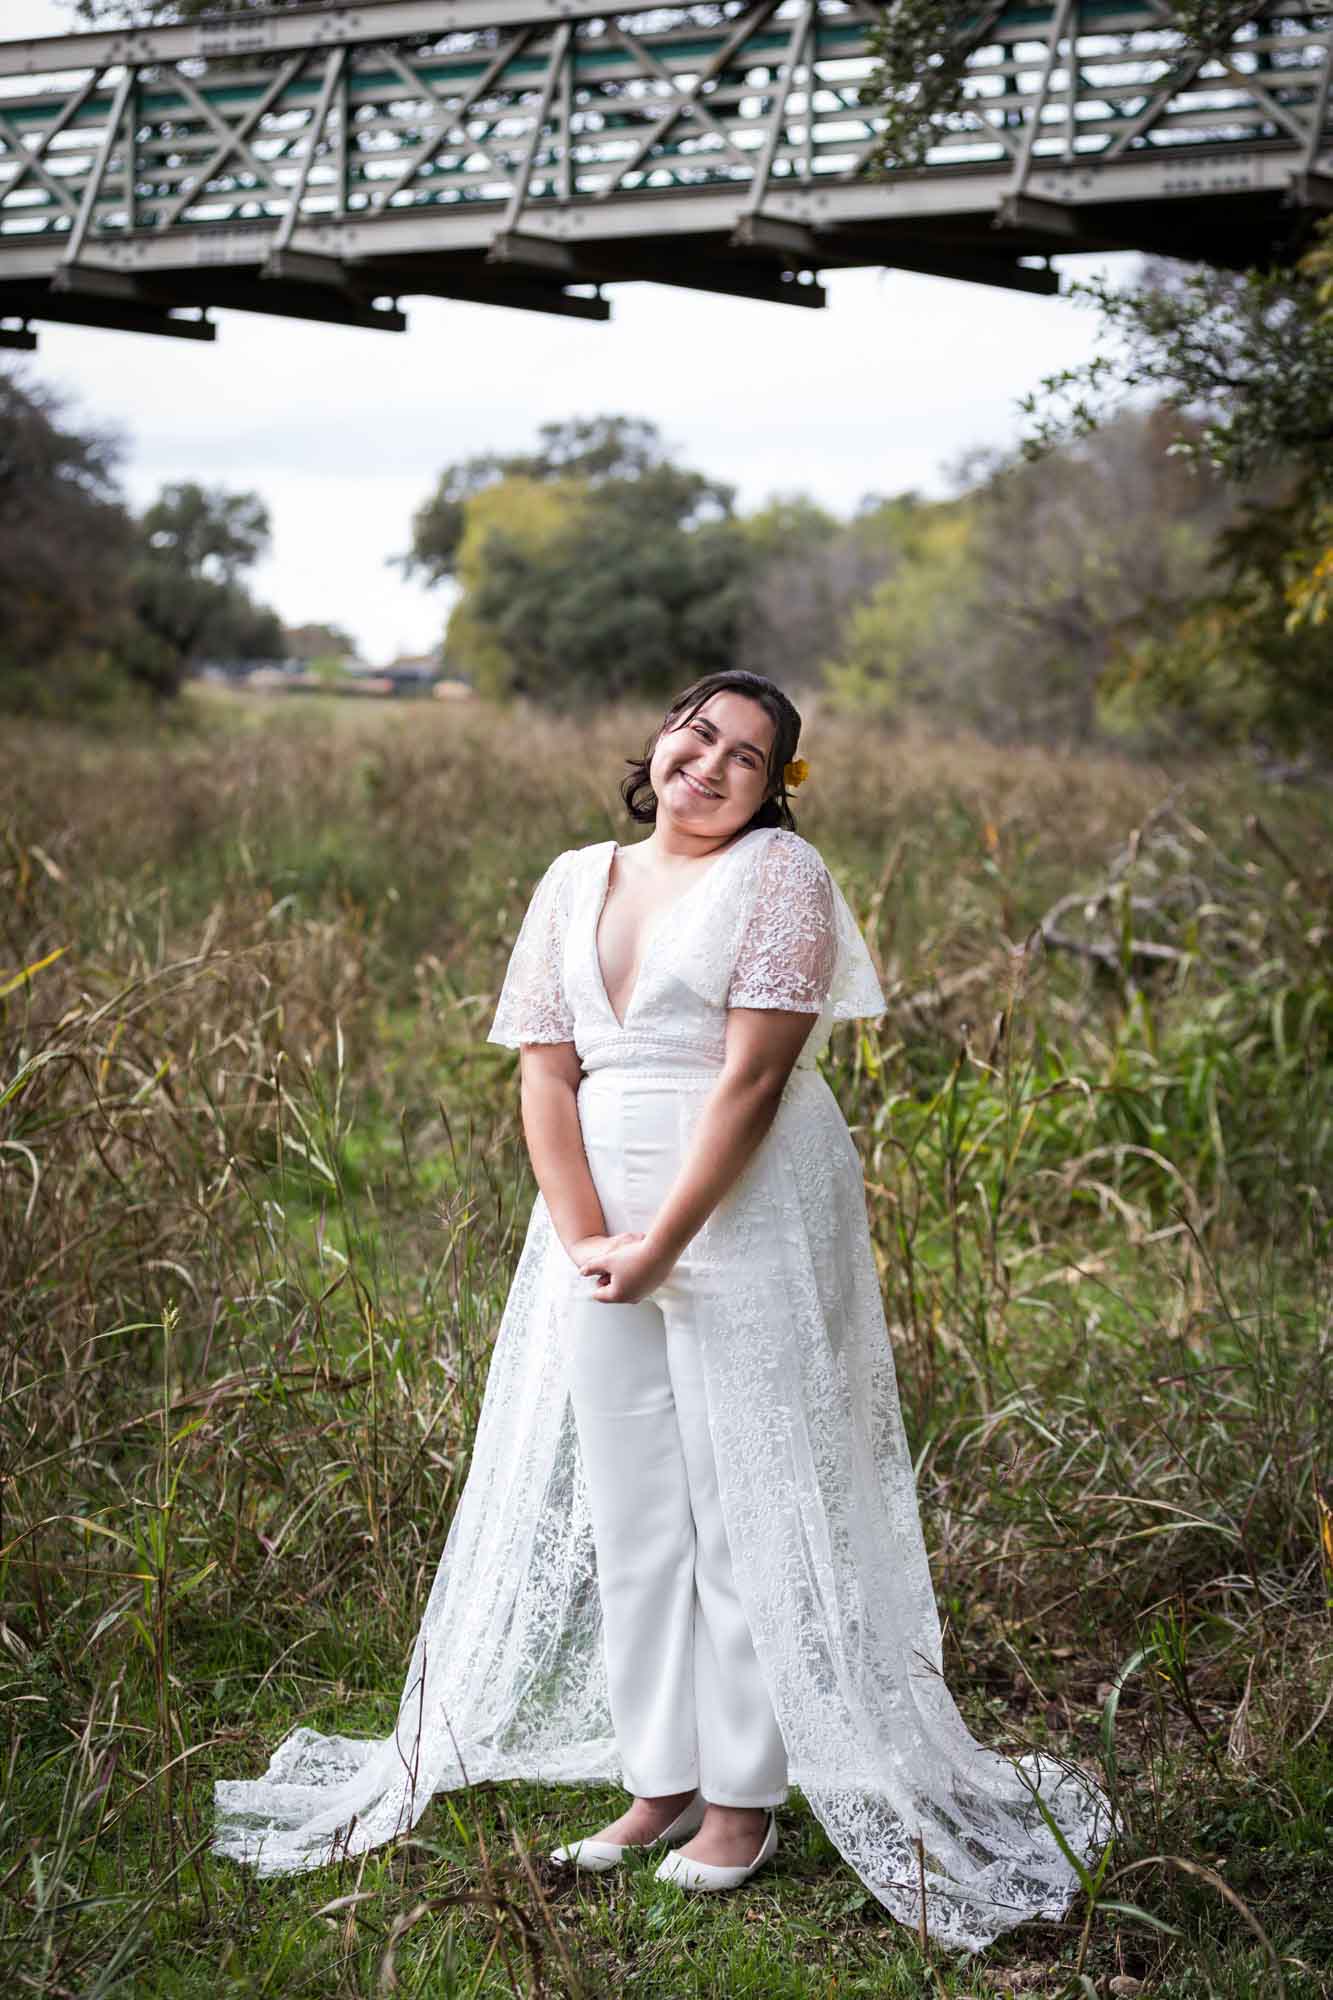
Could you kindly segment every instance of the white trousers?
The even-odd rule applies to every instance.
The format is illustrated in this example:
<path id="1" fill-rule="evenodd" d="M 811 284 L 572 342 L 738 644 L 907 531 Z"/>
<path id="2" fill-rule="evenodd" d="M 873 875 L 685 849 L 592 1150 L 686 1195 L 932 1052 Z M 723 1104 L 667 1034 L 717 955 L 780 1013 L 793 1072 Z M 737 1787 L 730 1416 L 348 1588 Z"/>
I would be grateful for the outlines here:
<path id="1" fill-rule="evenodd" d="M 589 1493 L 603 1619 L 610 1706 L 625 1786 L 636 1795 L 651 1797 L 699 1789 L 712 1804 L 767 1806 L 783 1802 L 789 1785 L 786 1753 L 734 1581 L 718 1490 L 698 1342 L 691 1322 L 688 1271 L 680 1265 L 658 1292 L 635 1304 L 604 1304 L 591 1297 L 592 1280 L 573 1298 L 569 1320 L 571 1397 Z M 646 1229 L 680 1162 L 684 1128 L 677 1085 L 659 1079 L 615 1089 L 600 1075 L 585 1080 L 579 1094 L 585 1149 L 609 1231 Z"/>

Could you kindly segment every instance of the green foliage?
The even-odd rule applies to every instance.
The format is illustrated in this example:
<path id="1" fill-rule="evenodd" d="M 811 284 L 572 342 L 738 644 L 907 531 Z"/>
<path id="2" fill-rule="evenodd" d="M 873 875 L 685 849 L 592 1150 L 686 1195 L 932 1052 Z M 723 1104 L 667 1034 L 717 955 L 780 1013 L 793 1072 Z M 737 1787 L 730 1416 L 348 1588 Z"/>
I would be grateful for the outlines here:
<path id="1" fill-rule="evenodd" d="M 685 678 L 733 663 L 748 602 L 747 583 L 755 556 L 730 517 L 732 490 L 667 459 L 651 424 L 614 416 L 545 427 L 539 452 L 503 460 L 488 458 L 446 471 L 433 499 L 416 518 L 413 560 L 434 575 L 453 574 L 463 588 L 448 631 L 447 654 L 482 690 L 499 695 L 526 695 L 553 706 L 633 692 L 665 693 Z"/>
<path id="2" fill-rule="evenodd" d="M 493 563 L 518 560 L 540 564 L 551 546 L 570 529 L 582 509 L 587 488 L 582 480 L 537 480 L 526 474 L 511 474 L 474 492 L 463 509 L 463 531 L 454 562 L 462 593 L 451 615 L 445 642 L 446 658 L 480 691 L 500 698 L 520 688 L 523 668 L 506 641 L 502 619 L 491 618 L 484 607 Z"/>
<path id="3" fill-rule="evenodd" d="M 966 67 L 969 56 L 985 41 L 987 32 L 1004 9 L 1002 5 L 978 4 L 976 11 L 964 15 L 946 0 L 896 0 L 867 36 L 868 49 L 880 65 L 869 83 L 861 88 L 861 102 L 873 107 L 883 123 L 877 156 L 884 166 L 913 169 L 924 165 L 934 141 L 944 132 L 966 124 Z"/>
<path id="4" fill-rule="evenodd" d="M 157 697 L 175 693 L 188 664 L 210 651 L 233 657 L 274 657 L 286 649 L 277 616 L 252 601 L 238 579 L 267 546 L 268 520 L 261 502 L 252 494 L 209 493 L 191 483 L 166 488 L 138 522 L 123 505 L 117 478 L 124 443 L 103 433 L 78 431 L 63 420 L 63 400 L 10 372 L 0 372 L 0 703 L 12 712 L 73 714 L 123 703 L 132 690 Z"/>
<path id="5" fill-rule="evenodd" d="M 1167 415 L 1129 412 L 1035 464 L 997 456 L 973 464 L 974 483 L 955 503 L 898 504 L 883 515 L 883 528 L 897 537 L 888 574 L 848 623 L 839 653 L 825 669 L 825 682 L 843 708 L 867 704 L 878 714 L 900 718 L 915 712 L 999 736 L 1084 741 L 1097 733 L 1102 690 L 1127 648 L 1192 602 L 1208 579 L 1211 552 L 1231 505 L 1218 480 L 1195 476 L 1164 449 L 1175 427 Z"/>
<path id="6" fill-rule="evenodd" d="M 324 659 L 356 658 L 357 643 L 345 629 L 333 624 L 319 621 L 312 621 L 300 625 L 284 627 L 285 651 L 288 657 L 314 663 Z"/>
<path id="7" fill-rule="evenodd" d="M 840 534 L 843 525 L 838 518 L 799 491 L 771 496 L 759 509 L 743 517 L 740 525 L 746 542 L 761 560 L 787 563 L 814 550 L 827 548 Z"/>
<path id="8" fill-rule="evenodd" d="M 1006 15 L 1030 29 L 1033 38 L 1046 36 L 1048 21 L 1034 20 L 1032 10 L 979 0 L 965 11 L 943 0 L 892 0 L 868 37 L 868 47 L 877 60 L 877 69 L 860 93 L 862 102 L 873 109 L 882 127 L 877 159 L 885 167 L 913 170 L 926 164 L 933 146 L 948 132 L 968 128 L 968 61 L 977 50 L 992 42 Z M 1212 52 L 1227 46 L 1236 30 L 1252 19 L 1256 9 L 1235 0 L 1171 0 L 1161 10 L 1163 26 L 1173 29 L 1180 40 L 1172 53 L 1179 59 L 1197 51 Z"/>
<path id="9" fill-rule="evenodd" d="M 800 494 L 777 495 L 739 522 L 751 564 L 747 609 L 742 623 L 736 665 L 768 675 L 792 691 L 819 685 L 822 662 L 841 648 L 849 619 L 897 559 L 898 538 L 893 523 L 900 507 L 911 508 L 911 498 L 890 502 L 867 498 L 851 521 L 841 521 Z"/>
<path id="10" fill-rule="evenodd" d="M 1034 422 L 1025 449 L 1034 460 L 1092 434 L 1130 397 L 1148 391 L 1181 413 L 1171 449 L 1181 460 L 1228 482 L 1245 509 L 1217 540 L 1212 576 L 1175 620 L 1160 622 L 1126 647 L 1103 683 L 1107 723 L 1143 736 L 1184 729 L 1205 740 L 1266 742 L 1327 752 L 1333 741 L 1326 620 L 1333 591 L 1333 311 L 1326 279 L 1333 227 L 1325 221 L 1314 251 L 1294 270 L 1245 274 L 1151 266 L 1138 285 L 1119 292 L 1102 279 L 1072 288 L 1100 314 L 1106 341 L 1091 364 L 1051 376 L 1024 405 Z"/>
<path id="11" fill-rule="evenodd" d="M 608 483 L 633 482 L 669 467 L 657 426 L 646 420 L 614 415 L 547 423 L 539 428 L 539 448 L 529 453 L 478 455 L 444 469 L 434 492 L 413 517 L 411 550 L 396 559 L 405 576 L 421 574 L 429 584 L 455 576 L 466 533 L 468 503 L 501 481 L 584 483 L 594 489 Z M 679 474 L 691 495 L 684 512 L 730 511 L 732 491 L 694 474 Z"/>
<path id="12" fill-rule="evenodd" d="M 140 28 L 166 25 L 214 15 L 242 15 L 271 11 L 302 4 L 302 0 L 61 0 L 61 4 L 72 7 L 77 25 L 101 28 Z"/>
<path id="13" fill-rule="evenodd" d="M 270 543 L 270 524 L 267 510 L 257 494 L 204 489 L 194 481 L 168 485 L 140 518 L 140 531 L 148 556 L 165 568 L 230 584 L 266 554 Z"/>
<path id="14" fill-rule="evenodd" d="M 1030 457 L 1088 434 L 1121 408 L 1126 398 L 1144 393 L 1196 420 L 1193 429 L 1182 423 L 1174 449 L 1189 462 L 1203 463 L 1238 488 L 1297 468 L 1308 474 L 1321 496 L 1333 492 L 1333 455 L 1326 449 L 1333 434 L 1333 314 L 1321 297 L 1316 267 L 1244 273 L 1150 262 L 1134 285 L 1121 289 L 1103 277 L 1073 283 L 1069 296 L 1096 310 L 1103 334 L 1092 361 L 1050 376 L 1021 405 L 1032 420 L 1026 447 Z"/>
<path id="15" fill-rule="evenodd" d="M 123 578 L 134 547 L 134 526 L 121 500 L 118 481 L 124 443 L 115 435 L 75 428 L 66 418 L 66 401 L 15 368 L 0 369 L 0 705 L 27 712 L 88 698 L 115 699 L 125 688 L 125 675 L 108 651 L 108 642 L 128 617 Z"/>
<path id="16" fill-rule="evenodd" d="M 979 611 L 978 580 L 972 558 L 973 518 L 965 506 L 944 504 L 902 506 L 895 520 L 893 567 L 871 596 L 848 620 L 839 658 L 826 665 L 823 680 L 837 707 L 895 722 L 928 705 L 950 673 Z"/>
<path id="17" fill-rule="evenodd" d="M 190 665 L 205 658 L 262 659 L 284 656 L 287 645 L 278 615 L 254 602 L 239 579 L 267 550 L 269 534 L 268 512 L 256 494 L 206 490 L 191 481 L 166 487 L 139 522 L 140 552 L 130 571 L 129 582 L 134 617 L 148 641 L 138 649 L 139 671 L 161 693 L 173 693 Z"/>
<path id="18" fill-rule="evenodd" d="M 1325 602 L 1333 561 L 1320 511 L 1311 502 L 1304 482 L 1283 502 L 1251 509 L 1219 537 L 1210 566 L 1219 580 L 1187 607 L 1184 616 L 1129 643 L 1103 679 L 1099 692 L 1102 724 L 1141 742 L 1260 744 L 1327 756 L 1333 752 L 1333 702 L 1330 698 L 1331 652 Z"/>

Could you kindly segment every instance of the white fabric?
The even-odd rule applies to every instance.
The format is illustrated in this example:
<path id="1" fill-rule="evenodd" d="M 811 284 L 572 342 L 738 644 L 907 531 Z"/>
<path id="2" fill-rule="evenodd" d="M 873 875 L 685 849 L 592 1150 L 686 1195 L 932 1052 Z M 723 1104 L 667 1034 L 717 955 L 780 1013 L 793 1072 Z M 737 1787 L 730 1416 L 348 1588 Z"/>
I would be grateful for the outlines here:
<path id="1" fill-rule="evenodd" d="M 927 1927 L 939 1943 L 975 1950 L 1026 1916 L 1062 1914 L 1077 1882 L 1034 1797 L 1034 1789 L 1080 1859 L 1096 1854 L 1110 1828 L 1105 1799 L 1087 1776 L 1048 1757 L 1013 1762 L 973 1741 L 942 1681 L 940 1633 L 869 1233 L 859 1159 L 834 1097 L 814 1065 L 834 1020 L 882 1013 L 884 1000 L 855 921 L 814 847 L 783 829 L 753 829 L 729 847 L 651 929 L 622 1027 L 615 1019 L 599 973 L 594 943 L 615 844 L 607 842 L 559 855 L 536 888 L 514 949 L 489 1038 L 504 1043 L 573 1040 L 584 1072 L 614 1094 L 616 1078 L 676 1077 L 682 1146 L 723 1060 L 727 1004 L 819 1011 L 770 1129 L 738 1180 L 690 1244 L 691 1308 L 703 1365 L 719 1492 L 736 1582 L 796 1784 L 848 1862 L 895 1917 L 917 1923 L 923 1870 Z M 471 1466 L 414 1647 L 395 1733 L 380 1743 L 296 1731 L 278 1748 L 263 1779 L 218 1783 L 215 1849 L 277 1874 L 374 1846 L 415 1822 L 435 1792 L 480 1779 L 605 1780 L 616 1778 L 590 1508 L 568 1389 L 570 1304 L 582 1281 L 554 1233 L 539 1194 L 497 1335 Z"/>
<path id="2" fill-rule="evenodd" d="M 606 1652 L 609 1704 L 625 1787 L 637 1796 L 663 1796 L 699 1787 L 708 1801 L 737 1807 L 781 1804 L 787 1792 L 787 1758 L 732 1571 L 710 1437 L 706 1378 L 692 1298 L 689 1250 L 644 1302 L 614 1304 L 576 1295 L 569 1309 L 570 1393 L 589 1493 Z M 579 1108 L 585 1150 L 609 1231 L 647 1229 L 681 1164 L 678 1078 L 645 1080 L 602 1070 L 580 1085 Z"/>

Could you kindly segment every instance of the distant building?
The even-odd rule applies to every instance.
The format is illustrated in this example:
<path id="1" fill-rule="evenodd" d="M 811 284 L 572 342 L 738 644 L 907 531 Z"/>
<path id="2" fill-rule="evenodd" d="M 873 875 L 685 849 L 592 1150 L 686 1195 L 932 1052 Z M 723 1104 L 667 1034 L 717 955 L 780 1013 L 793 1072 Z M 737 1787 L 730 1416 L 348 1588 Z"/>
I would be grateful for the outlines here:
<path id="1" fill-rule="evenodd" d="M 442 662 L 438 651 L 420 655 L 401 655 L 378 672 L 381 677 L 392 685 L 393 692 L 400 695 L 429 694 L 442 674 Z"/>
<path id="2" fill-rule="evenodd" d="M 281 693 L 312 692 L 366 699 L 433 695 L 443 699 L 469 698 L 476 692 L 467 682 L 444 675 L 442 659 L 438 652 L 419 655 L 401 655 L 386 667 L 375 668 L 353 655 L 320 658 L 315 668 L 299 656 L 281 660 L 214 660 L 202 663 L 195 670 L 198 678 L 258 692 Z"/>

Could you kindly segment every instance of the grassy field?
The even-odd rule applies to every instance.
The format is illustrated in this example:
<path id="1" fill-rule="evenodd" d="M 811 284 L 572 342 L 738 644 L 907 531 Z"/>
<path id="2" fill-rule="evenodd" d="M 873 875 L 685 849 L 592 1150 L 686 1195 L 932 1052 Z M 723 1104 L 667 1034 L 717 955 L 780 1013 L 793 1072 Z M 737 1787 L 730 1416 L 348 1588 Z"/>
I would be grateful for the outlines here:
<path id="1" fill-rule="evenodd" d="M 54 1996 L 631 1994 L 638 1996 L 1148 1995 L 1157 2000 L 1309 2000 L 1333 1988 L 1333 1562 L 1329 1191 L 1333 1186 L 1333 801 L 1222 764 L 1174 769 L 873 732 L 808 712 L 802 827 L 834 867 L 882 964 L 890 1011 L 869 1031 L 837 1029 L 826 1068 L 858 1143 L 947 1635 L 949 1677 L 973 1729 L 1000 1748 L 1053 1744 L 1102 1771 L 1125 1834 L 1064 1924 L 1031 1924 L 971 1963 L 929 1956 L 868 1897 L 794 1797 L 777 1862 L 736 1898 L 688 1900 L 657 1885 L 647 1862 L 601 1885 L 553 1881 L 543 1849 L 609 1811 L 619 1795 L 492 1786 L 436 1800 L 408 1845 L 315 1875 L 263 1884 L 207 1855 L 212 1779 L 255 1772 L 292 1725 L 382 1734 L 466 1467 L 489 1350 L 533 1194 L 517 1120 L 515 1059 L 483 1038 L 530 885 L 555 851 L 626 831 L 615 784 L 655 718 L 641 710 L 556 722 L 534 712 L 249 702 L 196 695 L 157 741 L 11 725 L 0 744 L 0 1339 L 0 1682 L 7 1735 L 0 1868 L 0 1990 Z"/>

